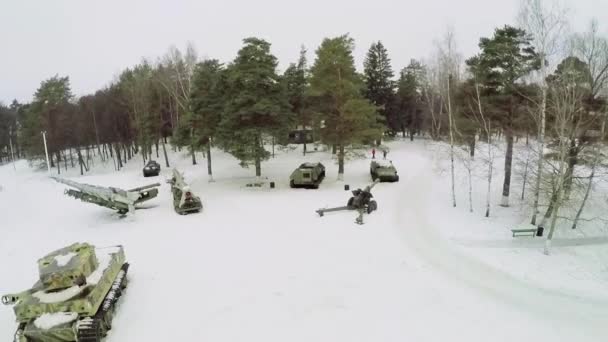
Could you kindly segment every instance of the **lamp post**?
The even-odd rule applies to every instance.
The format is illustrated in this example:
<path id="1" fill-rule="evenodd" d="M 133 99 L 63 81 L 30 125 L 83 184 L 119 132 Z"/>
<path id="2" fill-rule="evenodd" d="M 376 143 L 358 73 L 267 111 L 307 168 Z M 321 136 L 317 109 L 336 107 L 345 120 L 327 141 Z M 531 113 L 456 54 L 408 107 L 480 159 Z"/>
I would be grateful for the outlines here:
<path id="1" fill-rule="evenodd" d="M 51 173 L 50 166 L 48 151 L 46 139 L 46 131 L 42 131 L 41 133 L 43 137 L 44 146 L 45 150 L 46 160 L 48 172 L 49 174 Z"/>
<path id="2" fill-rule="evenodd" d="M 11 157 L 13 164 L 14 170 L 16 171 L 15 161 L 13 148 L 12 141 L 12 127 L 9 131 L 9 142 L 11 153 Z"/>

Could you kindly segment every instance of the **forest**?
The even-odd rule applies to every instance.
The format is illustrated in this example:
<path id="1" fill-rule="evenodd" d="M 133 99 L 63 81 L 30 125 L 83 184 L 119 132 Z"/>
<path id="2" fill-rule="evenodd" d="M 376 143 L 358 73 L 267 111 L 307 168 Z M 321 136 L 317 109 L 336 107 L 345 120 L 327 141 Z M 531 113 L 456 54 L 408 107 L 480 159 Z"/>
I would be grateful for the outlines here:
<path id="1" fill-rule="evenodd" d="M 212 147 L 229 153 L 239 160 L 242 167 L 252 167 L 259 178 L 263 175 L 262 163 L 272 156 L 272 148 L 289 144 L 290 131 L 302 130 L 311 131 L 315 142 L 333 149 L 341 178 L 351 153 L 399 137 L 411 139 L 425 138 L 445 142 L 451 162 L 452 198 L 455 207 L 454 164 L 471 165 L 474 158 L 481 158 L 487 166 L 488 195 L 485 216 L 491 216 L 490 188 L 494 169 L 505 167 L 501 206 L 509 206 L 509 198 L 516 196 L 512 188 L 513 150 L 515 143 L 525 143 L 530 152 L 525 161 L 524 187 L 529 184 L 531 224 L 548 228 L 548 245 L 564 205 L 577 208 L 568 218 L 575 229 L 599 174 L 605 172 L 605 131 L 608 89 L 608 37 L 601 34 L 596 21 L 591 21 L 584 32 L 568 32 L 568 11 L 555 7 L 543 7 L 539 1 L 524 1 L 516 24 L 496 27 L 492 35 L 479 38 L 479 52 L 472 56 L 462 56 L 457 47 L 454 30 L 449 28 L 437 41 L 431 57 L 411 60 L 403 70 L 393 70 L 389 53 L 380 40 L 369 46 L 362 73 L 356 69 L 354 57 L 355 40 L 347 34 L 324 39 L 314 51 L 314 61 L 307 60 L 307 47 L 301 47 L 300 57 L 281 72 L 269 41 L 254 37 L 243 39 L 242 46 L 233 60 L 201 59 L 192 44 L 181 50 L 172 46 L 162 57 L 142 60 L 139 64 L 126 68 L 107 86 L 91 94 L 78 97 L 72 94 L 69 77 L 58 75 L 42 81 L 29 103 L 0 104 L 0 164 L 25 157 L 34 167 L 51 168 L 56 175 L 69 168 L 79 168 L 81 175 L 90 172 L 94 156 L 110 163 L 118 170 L 131 161 L 142 163 L 158 158 L 169 168 L 168 149 L 188 151 L 194 165 L 205 159 L 208 175 L 213 176 Z M 505 160 L 495 160 L 496 150 L 505 149 Z M 305 140 L 301 147 L 305 155 L 310 147 Z"/>

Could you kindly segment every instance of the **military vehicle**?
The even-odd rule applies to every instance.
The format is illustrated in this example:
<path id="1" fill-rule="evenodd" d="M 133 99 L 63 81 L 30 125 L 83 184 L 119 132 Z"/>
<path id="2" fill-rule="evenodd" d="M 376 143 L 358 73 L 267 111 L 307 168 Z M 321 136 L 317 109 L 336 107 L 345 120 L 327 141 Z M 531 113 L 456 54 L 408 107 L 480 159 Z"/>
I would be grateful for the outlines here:
<path id="1" fill-rule="evenodd" d="M 382 182 L 386 181 L 395 182 L 399 181 L 399 176 L 396 169 L 392 163 L 392 161 L 372 161 L 370 165 L 370 172 L 372 180 L 378 179 Z"/>
<path id="2" fill-rule="evenodd" d="M 147 177 L 158 176 L 160 172 L 161 168 L 160 164 L 154 160 L 150 160 L 145 166 L 143 169 L 143 173 L 144 177 Z"/>
<path id="3" fill-rule="evenodd" d="M 111 323 L 117 302 L 127 286 L 127 272 L 130 264 L 126 263 L 122 246 L 98 248 L 86 243 L 76 243 L 51 253 L 38 260 L 39 278 L 32 288 L 20 293 L 4 295 L 0 298 L 4 305 L 13 305 L 18 327 L 14 335 L 13 342 L 62 342 L 66 341 L 87 342 L 99 342 L 112 327 Z"/>
<path id="4" fill-rule="evenodd" d="M 171 186 L 173 197 L 174 208 L 177 213 L 183 215 L 190 213 L 199 212 L 202 210 L 202 203 L 199 197 L 194 195 L 185 181 L 182 174 L 177 169 L 173 169 L 173 176 L 168 182 Z"/>
<path id="5" fill-rule="evenodd" d="M 64 192 L 67 195 L 83 201 L 95 204 L 115 210 L 122 215 L 135 210 L 135 205 L 149 200 L 157 196 L 159 183 L 152 184 L 128 190 L 125 190 L 113 187 L 103 187 L 81 183 L 56 177 L 51 177 L 58 182 L 77 189 L 78 190 L 68 189 Z"/>
<path id="6" fill-rule="evenodd" d="M 298 168 L 294 170 L 290 176 L 290 188 L 305 187 L 310 188 L 317 189 L 323 180 L 325 176 L 325 168 L 323 164 L 319 163 L 302 163 Z"/>
<path id="7" fill-rule="evenodd" d="M 320 217 L 323 217 L 325 213 L 332 212 L 348 210 L 357 210 L 359 214 L 355 222 L 358 224 L 363 224 L 363 213 L 371 214 L 372 212 L 377 210 L 378 206 L 376 201 L 372 199 L 373 195 L 371 193 L 371 189 L 380 181 L 377 179 L 370 185 L 369 185 L 363 189 L 357 189 L 352 191 L 352 195 L 347 202 L 346 206 L 330 208 L 323 208 L 316 211 Z"/>

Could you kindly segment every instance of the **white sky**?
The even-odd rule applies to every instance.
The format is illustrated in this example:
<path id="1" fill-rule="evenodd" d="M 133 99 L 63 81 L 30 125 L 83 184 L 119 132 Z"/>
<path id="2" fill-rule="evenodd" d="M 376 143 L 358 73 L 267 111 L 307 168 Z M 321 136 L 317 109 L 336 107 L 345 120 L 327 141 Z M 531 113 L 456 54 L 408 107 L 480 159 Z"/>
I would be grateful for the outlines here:
<path id="1" fill-rule="evenodd" d="M 0 101 L 7 103 L 15 98 L 21 101 L 29 101 L 42 80 L 57 74 L 70 77 L 73 93 L 78 96 L 93 92 L 109 83 L 123 69 L 137 63 L 144 57 L 155 59 L 165 53 L 171 44 L 183 49 L 188 41 L 193 42 L 201 56 L 228 61 L 233 59 L 242 43 L 242 37 L 257 36 L 272 42 L 272 51 L 279 59 L 281 68 L 297 59 L 302 43 L 309 49 L 309 62 L 314 61 L 314 51 L 324 38 L 349 33 L 355 39 L 357 67 L 361 69 L 364 54 L 373 40 L 381 40 L 388 49 L 395 72 L 407 65 L 410 59 L 429 56 L 434 40 L 440 37 L 448 25 L 454 27 L 461 52 L 466 58 L 476 53 L 479 37 L 491 35 L 495 27 L 514 22 L 519 0 L 370 0 L 363 1 L 327 0 L 214 0 L 0 0 Z M 571 25 L 580 31 L 593 16 L 597 18 L 603 33 L 608 33 L 608 0 L 568 0 L 567 5 L 571 10 Z"/>

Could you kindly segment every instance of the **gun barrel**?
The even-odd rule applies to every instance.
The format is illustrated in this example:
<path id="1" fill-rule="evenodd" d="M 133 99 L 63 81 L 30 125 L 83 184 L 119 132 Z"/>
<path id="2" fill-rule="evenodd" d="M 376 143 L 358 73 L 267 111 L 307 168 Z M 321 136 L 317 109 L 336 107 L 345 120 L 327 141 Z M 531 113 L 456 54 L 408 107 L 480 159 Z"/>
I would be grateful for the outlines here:
<path id="1" fill-rule="evenodd" d="M 19 301 L 20 297 L 21 299 L 22 294 L 8 294 L 2 296 L 1 299 L 2 304 L 7 305 L 12 305 Z"/>
<path id="2" fill-rule="evenodd" d="M 352 209 L 348 206 L 344 206 L 340 207 L 328 208 L 318 209 L 316 212 L 321 216 L 323 216 L 324 213 L 331 212 L 346 210 L 350 210 Z"/>
<path id="3" fill-rule="evenodd" d="M 153 183 L 155 184 L 151 184 L 135 188 L 126 191 L 132 192 L 135 192 L 144 190 L 160 186 L 162 185 L 159 183 Z"/>
<path id="4" fill-rule="evenodd" d="M 373 183 L 368 186 L 368 192 L 377 184 L 380 182 L 380 179 L 376 179 Z"/>

